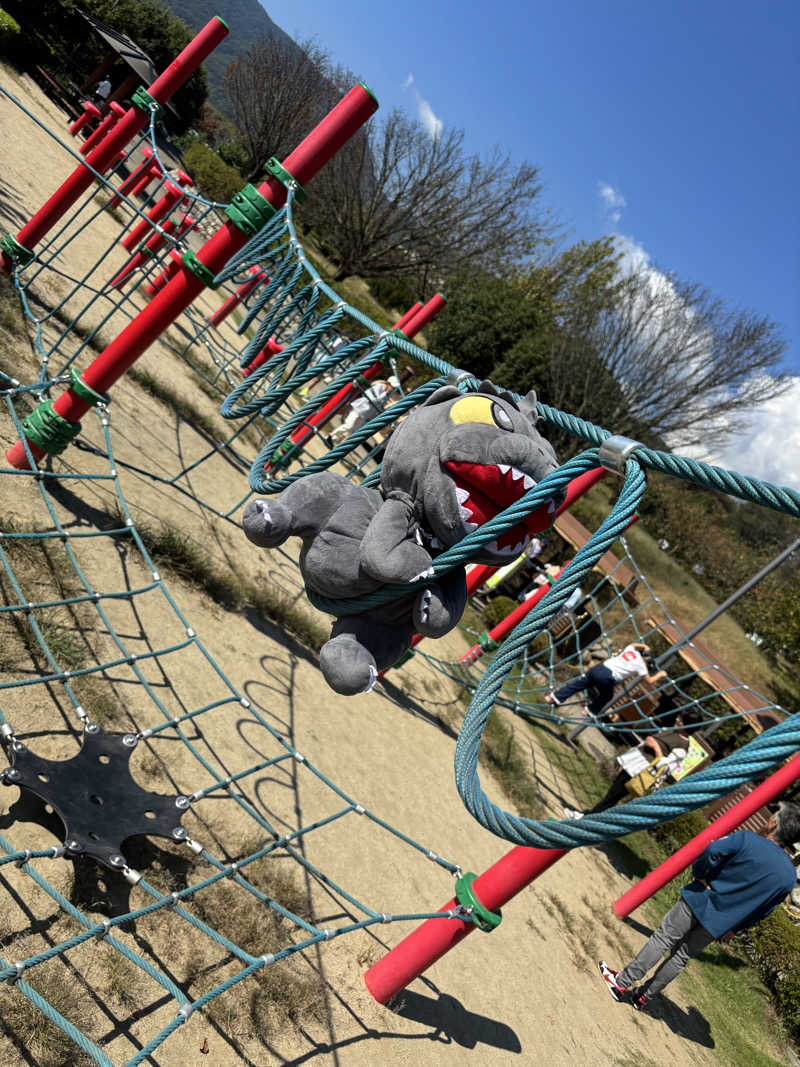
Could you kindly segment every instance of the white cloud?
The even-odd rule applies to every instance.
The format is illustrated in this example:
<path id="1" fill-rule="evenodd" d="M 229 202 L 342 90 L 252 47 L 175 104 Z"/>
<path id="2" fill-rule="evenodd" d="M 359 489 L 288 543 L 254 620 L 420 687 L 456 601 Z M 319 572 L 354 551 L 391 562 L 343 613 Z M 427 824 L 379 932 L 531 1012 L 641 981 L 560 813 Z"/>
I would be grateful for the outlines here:
<path id="1" fill-rule="evenodd" d="M 745 412 L 719 417 L 727 425 L 731 419 L 738 421 L 743 428 L 720 445 L 710 450 L 695 446 L 684 446 L 679 439 L 668 441 L 678 454 L 705 461 L 739 473 L 800 491 L 800 376 L 795 376 L 789 389 L 783 394 Z M 671 300 L 681 301 L 670 279 L 651 264 L 649 253 L 630 236 L 616 235 L 617 245 L 622 254 L 621 268 L 624 274 L 636 272 L 647 277 L 651 294 L 668 308 Z M 692 310 L 685 307 L 685 314 L 692 317 Z M 654 321 L 653 329 L 659 324 Z"/>
<path id="2" fill-rule="evenodd" d="M 716 465 L 796 490 L 800 490 L 800 392 L 800 376 L 795 376 L 789 389 L 783 394 L 766 402 L 753 410 L 746 428 L 709 457 Z"/>
<path id="3" fill-rule="evenodd" d="M 404 92 L 412 87 L 417 103 L 417 114 L 419 119 L 432 139 L 436 140 L 440 137 L 443 127 L 443 121 L 437 117 L 428 101 L 424 99 L 416 87 L 413 73 L 409 73 L 403 85 Z"/>
<path id="4" fill-rule="evenodd" d="M 598 194 L 603 202 L 606 210 L 607 216 L 612 225 L 616 226 L 621 219 L 622 209 L 627 206 L 626 200 L 621 193 L 608 183 L 598 183 Z"/>
<path id="5" fill-rule="evenodd" d="M 423 99 L 417 91 L 417 98 L 418 116 L 420 120 L 433 140 L 438 140 L 441 134 L 443 127 L 443 122 L 434 113 L 427 100 Z"/>

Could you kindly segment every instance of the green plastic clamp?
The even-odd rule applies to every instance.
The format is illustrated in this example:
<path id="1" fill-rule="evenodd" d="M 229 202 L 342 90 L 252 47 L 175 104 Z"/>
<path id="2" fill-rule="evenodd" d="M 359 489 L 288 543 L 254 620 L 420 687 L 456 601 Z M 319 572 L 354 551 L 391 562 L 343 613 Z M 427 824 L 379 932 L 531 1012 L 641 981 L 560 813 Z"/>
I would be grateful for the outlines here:
<path id="1" fill-rule="evenodd" d="M 288 438 L 278 446 L 273 454 L 271 461 L 274 467 L 288 461 L 293 453 L 297 451 L 297 445 L 289 438 Z"/>
<path id="2" fill-rule="evenodd" d="M 233 224 L 249 238 L 258 233 L 270 220 L 276 213 L 276 209 L 252 184 L 248 184 L 234 196 L 225 213 Z"/>
<path id="3" fill-rule="evenodd" d="M 143 86 L 139 86 L 132 94 L 130 98 L 133 105 L 140 110 L 144 112 L 149 116 L 153 112 L 157 117 L 162 113 L 163 107 Z"/>
<path id="4" fill-rule="evenodd" d="M 69 443 L 80 433 L 81 425 L 68 422 L 55 412 L 51 401 L 44 401 L 22 421 L 22 426 L 25 438 L 48 454 L 55 455 L 65 450 Z"/>
<path id="5" fill-rule="evenodd" d="M 0 239 L 0 249 L 16 261 L 20 266 L 24 267 L 34 259 L 35 253 L 22 245 L 13 237 L 8 235 Z"/>
<path id="6" fill-rule="evenodd" d="M 265 164 L 265 168 L 268 174 L 277 180 L 288 189 L 290 185 L 294 187 L 294 194 L 295 200 L 299 203 L 304 202 L 307 198 L 307 194 L 303 188 L 275 157 L 271 157 Z"/>
<path id="7" fill-rule="evenodd" d="M 483 932 L 491 932 L 499 926 L 502 920 L 502 914 L 500 910 L 493 912 L 486 908 L 477 897 L 473 887 L 473 883 L 477 877 L 475 873 L 467 872 L 457 880 L 455 888 L 455 895 L 460 905 L 472 908 L 472 920 L 475 926 Z"/>
<path id="8" fill-rule="evenodd" d="M 197 277 L 202 281 L 205 286 L 214 289 L 218 288 L 214 283 L 215 274 L 200 261 L 192 250 L 188 249 L 181 256 L 182 263 Z"/>
<path id="9" fill-rule="evenodd" d="M 89 386 L 81 379 L 78 371 L 74 368 L 70 368 L 69 372 L 71 380 L 70 388 L 74 394 L 86 403 L 93 407 L 102 402 L 107 404 L 109 401 L 108 395 L 98 393 Z"/>
<path id="10" fill-rule="evenodd" d="M 498 648 L 499 646 L 497 642 L 490 638 L 488 631 L 483 631 L 478 638 L 479 645 L 483 651 L 492 651 Z"/>

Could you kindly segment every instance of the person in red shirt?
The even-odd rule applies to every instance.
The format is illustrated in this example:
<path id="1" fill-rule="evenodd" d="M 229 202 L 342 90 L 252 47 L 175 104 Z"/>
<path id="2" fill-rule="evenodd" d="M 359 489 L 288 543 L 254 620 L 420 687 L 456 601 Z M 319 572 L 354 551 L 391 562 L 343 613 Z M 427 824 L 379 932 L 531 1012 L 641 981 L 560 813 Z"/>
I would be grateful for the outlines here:
<path id="1" fill-rule="evenodd" d="M 607 659 L 601 664 L 597 664 L 584 674 L 562 686 L 553 693 L 547 694 L 544 699 L 547 703 L 557 706 L 576 693 L 588 690 L 590 699 L 586 707 L 587 712 L 593 716 L 598 716 L 606 704 L 612 699 L 615 686 L 625 681 L 642 678 L 652 685 L 667 677 L 666 671 L 657 671 L 648 646 L 643 643 L 633 643 L 628 645 L 618 654 Z"/>

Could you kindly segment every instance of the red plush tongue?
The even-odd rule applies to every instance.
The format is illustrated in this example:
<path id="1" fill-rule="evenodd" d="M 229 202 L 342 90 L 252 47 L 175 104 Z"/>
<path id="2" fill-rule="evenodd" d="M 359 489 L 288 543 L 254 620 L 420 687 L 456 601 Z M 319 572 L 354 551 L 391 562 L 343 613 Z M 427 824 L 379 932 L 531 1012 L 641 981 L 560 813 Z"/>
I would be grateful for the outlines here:
<path id="1" fill-rule="evenodd" d="M 443 464 L 452 476 L 457 487 L 469 493 L 469 498 L 462 504 L 471 512 L 471 520 L 480 526 L 518 500 L 527 492 L 522 477 L 514 480 L 511 468 L 504 474 L 497 466 L 451 461 Z M 548 528 L 551 523 L 551 516 L 546 504 L 541 506 L 523 520 L 496 537 L 500 549 L 511 548 L 523 541 L 526 534 L 531 536 Z"/>

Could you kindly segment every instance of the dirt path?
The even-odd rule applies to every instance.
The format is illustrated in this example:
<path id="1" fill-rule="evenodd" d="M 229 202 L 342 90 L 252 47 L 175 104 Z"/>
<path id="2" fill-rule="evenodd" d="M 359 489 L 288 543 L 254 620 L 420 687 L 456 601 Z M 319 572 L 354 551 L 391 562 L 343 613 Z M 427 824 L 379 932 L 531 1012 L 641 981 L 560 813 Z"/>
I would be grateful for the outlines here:
<path id="1" fill-rule="evenodd" d="M 376 1005 L 362 983 L 363 970 L 416 924 L 396 923 L 342 937 L 306 954 L 301 967 L 322 977 L 323 1008 L 301 1024 L 280 1023 L 253 1034 L 234 1008 L 211 1019 L 198 1012 L 159 1049 L 152 1061 L 162 1065 L 323 1063 L 340 1065 L 541 1064 L 550 1067 L 668 1063 L 681 1067 L 717 1063 L 707 1025 L 676 981 L 661 1017 L 643 1017 L 611 1001 L 596 972 L 597 957 L 620 962 L 640 946 L 642 933 L 613 919 L 609 905 L 629 884 L 601 850 L 572 851 L 504 909 L 503 923 L 490 937 L 477 932 L 417 980 L 394 1011 Z M 182 728 L 198 755 L 220 774 L 234 775 L 282 751 L 269 732 L 229 696 L 242 692 L 261 716 L 349 797 L 432 851 L 468 869 L 482 872 L 509 847 L 480 828 L 463 809 L 453 784 L 453 730 L 459 707 L 450 684 L 417 657 L 392 678 L 393 688 L 350 699 L 339 697 L 324 686 L 313 655 L 253 612 L 227 612 L 190 584 L 170 578 L 168 589 L 226 678 L 192 646 L 173 653 L 151 653 L 185 640 L 185 626 L 160 591 L 104 601 L 105 621 L 95 614 L 74 621 L 98 661 L 111 658 L 116 632 L 138 660 L 121 664 L 101 678 L 119 710 L 112 729 L 145 728 L 217 700 L 226 701 Z M 169 478 L 209 451 L 208 440 L 127 379 L 114 388 L 110 430 L 123 490 L 138 522 L 168 521 L 209 552 L 215 564 L 268 584 L 303 603 L 296 569 L 288 555 L 253 551 L 236 528 L 198 505 L 197 498 L 232 507 L 246 492 L 246 473 L 221 455 L 210 457 L 181 481 L 185 494 L 125 465 Z M 361 815 L 351 813 L 303 836 L 302 856 L 350 894 L 379 912 L 405 913 L 436 908 L 452 895 L 452 878 L 441 868 Z M 69 952 L 73 983 L 95 993 L 96 1034 L 115 1063 L 124 1063 L 174 1017 L 175 1005 L 152 980 L 139 980 L 126 1000 L 95 941 Z M 0 133 L 6 146 L 2 182 L 3 229 L 14 231 L 72 167 L 44 133 L 0 98 Z M 267 768 L 241 782 L 241 796 L 279 832 L 320 822 L 340 809 L 343 802 L 306 766 L 293 762 Z M 16 959 L 79 930 L 21 871 L 4 869 L 3 958 Z M 65 723 L 73 713 L 59 686 L 3 690 L 2 711 L 50 759 L 75 751 Z M 161 914 L 118 936 L 199 995 L 203 976 L 188 976 L 198 934 L 178 916 Z M 258 828 L 227 791 L 194 806 L 183 825 L 215 855 L 232 858 L 257 848 Z M 133 774 L 155 792 L 191 793 L 214 779 L 169 730 L 136 753 Z M 108 537 L 73 544 L 91 587 L 106 592 L 139 589 L 153 578 L 137 554 Z M 75 533 L 92 531 L 114 505 L 113 482 L 76 478 L 55 487 L 51 501 L 64 526 Z M 40 529 L 53 527 L 38 485 L 25 477 L 0 478 L 0 515 Z M 564 775 L 526 728 L 509 716 L 553 815 L 575 800 Z M 159 379 L 188 394 L 213 419 L 216 411 L 184 365 L 154 349 L 143 358 Z M 359 912 L 341 895 L 312 879 L 311 902 L 315 922 L 337 928 Z M 44 123 L 63 130 L 63 118 L 29 81 L 5 72 L 9 87 Z M 49 847 L 57 839 L 35 824 L 9 820 L 3 833 L 17 847 Z M 54 463 L 61 472 L 108 474 L 108 460 L 73 448 Z M 84 248 L 88 264 L 113 236 L 113 221 L 103 217 Z M 65 859 L 40 865 L 41 873 L 66 890 L 73 873 Z M 18 1045 L 0 1037 L 0 1062 L 25 1063 Z M 452 634 L 436 648 L 443 659 L 463 651 L 462 638 Z M 0 418 L 0 445 L 4 454 L 16 435 L 6 412 Z M 209 866 L 189 856 L 186 877 L 190 884 L 209 874 Z M 101 427 L 88 416 L 83 436 L 103 450 Z M 226 1003 L 248 1001 L 251 983 L 226 994 Z M 36 367 L 20 353 L 21 380 L 30 380 Z M 222 963 L 205 977 L 207 989 L 226 973 Z M 138 907 L 152 899 L 134 888 L 130 904 Z M 499 803 L 504 800 L 490 779 L 483 785 Z M 2 793 L 7 806 L 16 800 L 14 788 Z"/>

